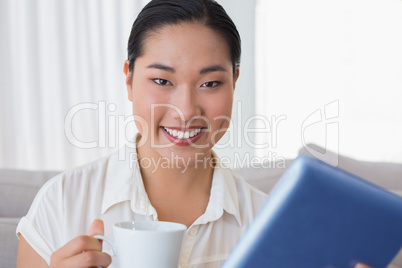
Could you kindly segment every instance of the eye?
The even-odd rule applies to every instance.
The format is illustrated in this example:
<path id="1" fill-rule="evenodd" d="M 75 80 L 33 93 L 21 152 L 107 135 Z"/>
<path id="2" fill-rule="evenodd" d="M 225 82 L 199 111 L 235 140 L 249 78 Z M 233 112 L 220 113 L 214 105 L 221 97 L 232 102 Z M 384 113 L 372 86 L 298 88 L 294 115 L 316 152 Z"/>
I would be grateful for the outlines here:
<path id="1" fill-rule="evenodd" d="M 167 85 L 171 85 L 173 84 L 169 81 L 165 79 L 155 78 L 157 79 L 153 79 L 153 81 L 159 85 L 163 86 Z"/>
<path id="2" fill-rule="evenodd" d="M 223 83 L 219 82 L 221 81 L 209 81 L 211 82 L 207 82 L 201 85 L 202 87 L 213 88 L 218 86 Z"/>

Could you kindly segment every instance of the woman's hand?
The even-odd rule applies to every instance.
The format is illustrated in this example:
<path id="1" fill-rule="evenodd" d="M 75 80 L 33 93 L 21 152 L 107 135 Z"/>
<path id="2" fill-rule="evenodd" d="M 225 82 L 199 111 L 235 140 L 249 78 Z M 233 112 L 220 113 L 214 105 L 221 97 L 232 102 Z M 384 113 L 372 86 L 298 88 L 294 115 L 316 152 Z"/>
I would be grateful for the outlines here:
<path id="1" fill-rule="evenodd" d="M 102 242 L 93 237 L 95 235 L 104 235 L 104 226 L 103 221 L 99 220 L 95 220 L 91 225 L 87 236 L 80 236 L 75 238 L 59 249 L 52 254 L 51 259 L 50 267 L 94 267 L 99 266 L 106 267 L 110 265 L 111 261 L 111 257 L 106 253 L 102 252 Z"/>
<path id="2" fill-rule="evenodd" d="M 371 268 L 371 267 L 364 264 L 358 263 L 360 264 L 358 264 L 353 268 Z"/>

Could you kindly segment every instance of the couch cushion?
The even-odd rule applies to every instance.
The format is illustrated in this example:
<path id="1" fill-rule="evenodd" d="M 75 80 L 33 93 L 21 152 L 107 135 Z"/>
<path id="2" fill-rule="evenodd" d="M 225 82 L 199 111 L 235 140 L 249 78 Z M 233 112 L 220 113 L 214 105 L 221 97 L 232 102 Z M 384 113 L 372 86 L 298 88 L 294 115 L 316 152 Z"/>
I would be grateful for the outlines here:
<path id="1" fill-rule="evenodd" d="M 270 192 L 289 166 L 290 166 L 293 160 L 280 159 L 279 161 L 275 162 L 265 162 L 260 164 L 256 164 L 251 167 L 245 167 L 234 170 L 239 174 L 249 183 L 260 190 L 266 193 Z"/>
<path id="2" fill-rule="evenodd" d="M 49 179 L 59 173 L 55 171 L 28 171 L 20 170 L 0 169 L 0 217 L 23 217 L 27 212 L 36 194 L 42 185 Z"/>
<path id="3" fill-rule="evenodd" d="M 0 218 L 0 250 L 1 254 L 0 263 L 0 267 L 5 268 L 11 268 L 15 267 L 16 263 L 16 259 L 18 244 L 18 240 L 15 231 L 20 218 Z"/>

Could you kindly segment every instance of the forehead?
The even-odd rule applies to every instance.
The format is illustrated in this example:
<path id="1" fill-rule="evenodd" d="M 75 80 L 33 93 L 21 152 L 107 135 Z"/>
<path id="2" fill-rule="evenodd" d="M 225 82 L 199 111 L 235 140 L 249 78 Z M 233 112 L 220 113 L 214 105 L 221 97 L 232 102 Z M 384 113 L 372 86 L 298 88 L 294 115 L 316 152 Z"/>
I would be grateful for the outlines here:
<path id="1" fill-rule="evenodd" d="M 165 61 L 175 65 L 186 64 L 184 65 L 210 64 L 213 62 L 216 64 L 231 64 L 230 49 L 225 39 L 217 32 L 199 23 L 182 23 L 179 24 L 163 26 L 149 33 L 143 43 L 143 54 L 140 58 L 152 60 Z"/>

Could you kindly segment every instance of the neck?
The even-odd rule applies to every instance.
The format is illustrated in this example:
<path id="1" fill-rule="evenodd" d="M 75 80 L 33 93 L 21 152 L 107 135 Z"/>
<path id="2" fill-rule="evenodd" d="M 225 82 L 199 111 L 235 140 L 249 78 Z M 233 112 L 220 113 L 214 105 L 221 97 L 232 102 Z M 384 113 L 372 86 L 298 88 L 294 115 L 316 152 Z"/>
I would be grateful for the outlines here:
<path id="1" fill-rule="evenodd" d="M 150 201 L 157 211 L 159 220 L 168 221 L 179 222 L 189 226 L 199 217 L 204 213 L 208 204 L 212 185 L 212 180 L 214 169 L 213 160 L 211 150 L 202 157 L 198 156 L 196 161 L 191 157 L 185 158 L 191 160 L 183 160 L 184 158 L 169 157 L 169 158 L 147 154 L 147 150 L 140 148 L 138 150 L 138 158 L 142 177 L 147 194 Z M 143 161 L 144 157 L 148 160 Z"/>
<path id="2" fill-rule="evenodd" d="M 196 159 L 189 157 L 186 158 L 172 154 L 170 157 L 163 157 L 159 155 L 155 156 L 151 156 L 140 149 L 138 151 L 140 169 L 146 189 L 156 187 L 167 187 L 166 189 L 170 188 L 181 189 L 188 191 L 194 189 L 200 189 L 199 186 L 209 187 L 212 180 L 214 165 L 212 154 L 212 152 L 208 152 L 207 154 L 197 156 Z"/>

